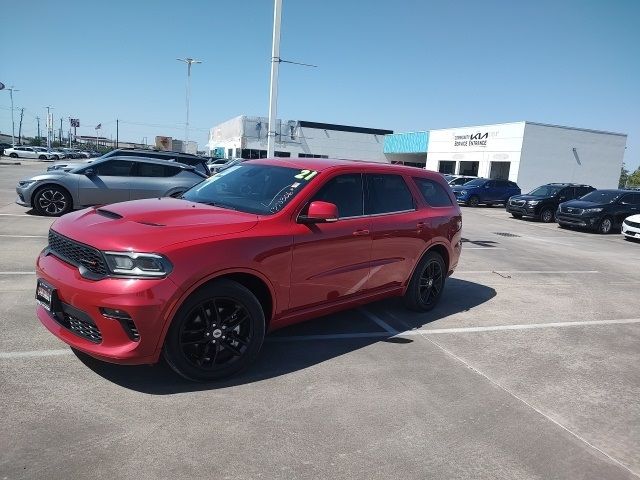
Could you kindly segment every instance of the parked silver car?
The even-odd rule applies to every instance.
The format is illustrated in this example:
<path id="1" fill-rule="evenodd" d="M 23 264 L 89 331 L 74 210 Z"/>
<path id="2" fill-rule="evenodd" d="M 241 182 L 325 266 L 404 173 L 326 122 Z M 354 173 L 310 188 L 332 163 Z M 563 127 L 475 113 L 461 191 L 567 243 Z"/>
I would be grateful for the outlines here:
<path id="1" fill-rule="evenodd" d="M 205 179 L 207 176 L 197 171 L 191 166 L 175 162 L 147 158 L 125 157 L 111 157 L 104 159 L 98 159 L 90 164 L 84 164 L 70 171 L 58 170 L 49 172 L 20 181 L 16 188 L 18 196 L 15 202 L 22 206 L 34 208 L 38 214 L 48 216 L 60 216 L 72 210 L 92 206 L 145 198 L 168 196 L 179 196 L 189 188 Z"/>

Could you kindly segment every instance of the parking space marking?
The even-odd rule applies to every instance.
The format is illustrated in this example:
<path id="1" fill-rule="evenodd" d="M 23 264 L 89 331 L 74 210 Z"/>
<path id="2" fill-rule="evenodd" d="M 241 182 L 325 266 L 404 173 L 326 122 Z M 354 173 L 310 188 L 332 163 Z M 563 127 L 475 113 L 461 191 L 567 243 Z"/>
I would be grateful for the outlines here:
<path id="1" fill-rule="evenodd" d="M 514 392 L 497 381 L 493 379 L 483 372 L 446 348 L 434 340 L 425 337 L 425 340 L 432 344 L 443 352 L 462 364 L 495 386 L 522 403 L 534 411 L 583 443 L 592 449 L 603 455 L 611 461 L 636 477 L 640 478 L 640 475 L 625 464 L 596 446 L 580 435 L 545 413 L 540 409 L 536 407 Z M 640 323 L 640 318 L 636 320 Z"/>
<path id="2" fill-rule="evenodd" d="M 51 350 L 29 351 L 7 352 L 0 352 L 0 359 L 8 359 L 31 358 L 42 357 L 55 356 L 59 356 L 64 355 L 73 354 L 72 350 L 68 349 L 63 350 Z"/>
<path id="3" fill-rule="evenodd" d="M 9 238 L 49 238 L 45 235 L 14 235 L 4 234 L 0 234 L 0 237 Z"/>
<path id="4" fill-rule="evenodd" d="M 388 332 L 392 334 L 396 334 L 399 332 L 392 327 L 379 317 L 371 312 L 365 309 L 359 309 L 360 312 L 379 326 Z"/>
<path id="5" fill-rule="evenodd" d="M 583 270 L 585 271 L 577 270 L 554 271 L 536 270 L 470 270 L 464 271 L 457 271 L 454 273 L 461 274 L 487 274 L 494 273 L 517 274 L 597 274 L 601 272 L 594 270 Z"/>
<path id="6" fill-rule="evenodd" d="M 5 272 L 0 272 L 0 275 L 34 275 L 37 273 L 34 271 L 9 271 Z"/>
<path id="7" fill-rule="evenodd" d="M 463 251 L 470 250 L 506 250 L 506 248 L 502 247 L 463 247 Z"/>
<path id="8" fill-rule="evenodd" d="M 35 215 L 21 214 L 1 213 L 0 212 L 0 216 L 20 217 L 35 218 L 52 220 L 50 217 L 38 216 Z"/>

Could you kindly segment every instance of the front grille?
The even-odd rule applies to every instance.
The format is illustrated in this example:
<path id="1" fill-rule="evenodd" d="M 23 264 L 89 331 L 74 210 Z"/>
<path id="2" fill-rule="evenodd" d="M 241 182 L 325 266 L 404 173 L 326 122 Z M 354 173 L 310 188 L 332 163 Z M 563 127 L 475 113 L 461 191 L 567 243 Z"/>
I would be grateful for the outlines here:
<path id="1" fill-rule="evenodd" d="M 91 341 L 99 344 L 102 340 L 101 332 L 96 325 L 89 323 L 66 313 L 64 313 L 65 320 L 68 322 L 68 326 L 69 330 Z"/>
<path id="2" fill-rule="evenodd" d="M 640 228 L 640 223 L 627 220 L 625 220 L 624 223 L 628 226 L 634 228 Z"/>
<path id="3" fill-rule="evenodd" d="M 50 252 L 64 261 L 78 267 L 83 266 L 88 270 L 99 275 L 107 275 L 107 269 L 106 264 L 101 252 L 94 248 L 72 240 L 50 229 L 48 239 Z"/>
<path id="4" fill-rule="evenodd" d="M 583 213 L 583 209 L 579 208 L 568 207 L 566 206 L 562 206 L 561 208 L 561 212 L 564 213 L 575 214 L 579 215 Z"/>
<path id="5" fill-rule="evenodd" d="M 510 205 L 517 206 L 523 206 L 525 203 L 525 201 L 523 200 L 510 200 Z"/>

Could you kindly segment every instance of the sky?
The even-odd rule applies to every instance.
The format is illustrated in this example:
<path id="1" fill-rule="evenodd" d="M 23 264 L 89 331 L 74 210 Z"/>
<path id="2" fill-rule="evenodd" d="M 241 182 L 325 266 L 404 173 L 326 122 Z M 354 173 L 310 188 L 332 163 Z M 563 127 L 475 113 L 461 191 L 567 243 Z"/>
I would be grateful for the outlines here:
<path id="1" fill-rule="evenodd" d="M 388 129 L 401 132 L 524 120 L 610 131 L 628 134 L 625 163 L 633 169 L 640 165 L 640 0 L 431 1 L 427 0 L 283 0 L 281 51 L 282 59 L 318 65 L 316 69 L 282 63 L 280 70 L 278 117 Z M 120 119 L 120 140 L 153 142 L 156 135 L 184 137 L 186 66 L 175 58 L 194 57 L 204 62 L 192 68 L 190 136 L 203 149 L 209 128 L 240 114 L 267 116 L 268 110 L 273 0 L 146 1 L 24 0 L 2 3 L 3 18 L 21 21 L 3 21 L 0 30 L 1 53 L 0 82 L 15 86 L 14 106 L 24 108 L 23 133 L 30 136 L 36 133 L 36 115 L 44 119 L 47 105 L 52 106 L 55 122 L 72 117 L 80 119 L 79 135 L 94 135 L 96 124 L 102 123 L 101 135 L 116 138 L 116 119 Z M 11 134 L 11 111 L 8 91 L 0 92 L 0 132 Z M 25 28 L 32 18 L 35 28 Z"/>

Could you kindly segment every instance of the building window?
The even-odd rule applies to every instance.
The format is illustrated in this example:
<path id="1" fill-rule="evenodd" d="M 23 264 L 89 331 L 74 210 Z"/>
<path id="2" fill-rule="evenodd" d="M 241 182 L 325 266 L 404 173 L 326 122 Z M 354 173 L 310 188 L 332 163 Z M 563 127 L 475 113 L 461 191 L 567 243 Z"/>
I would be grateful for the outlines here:
<path id="1" fill-rule="evenodd" d="M 456 162 L 454 161 L 440 161 L 439 163 L 438 172 L 442 173 L 443 174 L 454 174 L 455 172 Z"/>
<path id="2" fill-rule="evenodd" d="M 298 158 L 329 158 L 328 155 L 319 155 L 313 154 L 299 153 L 298 156 Z"/>
<path id="3" fill-rule="evenodd" d="M 227 149 L 227 158 L 232 158 L 233 156 L 233 149 Z"/>
<path id="4" fill-rule="evenodd" d="M 275 151 L 274 154 L 275 157 L 290 157 L 291 155 L 291 153 L 289 152 Z"/>
<path id="5" fill-rule="evenodd" d="M 266 158 L 267 156 L 267 151 L 265 150 L 251 149 L 242 149 L 241 152 L 241 158 L 246 159 L 253 159 Z"/>

